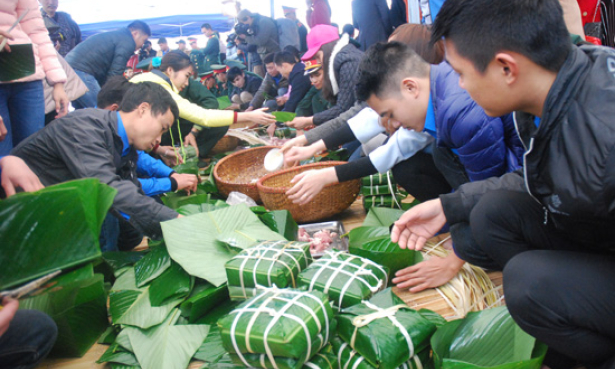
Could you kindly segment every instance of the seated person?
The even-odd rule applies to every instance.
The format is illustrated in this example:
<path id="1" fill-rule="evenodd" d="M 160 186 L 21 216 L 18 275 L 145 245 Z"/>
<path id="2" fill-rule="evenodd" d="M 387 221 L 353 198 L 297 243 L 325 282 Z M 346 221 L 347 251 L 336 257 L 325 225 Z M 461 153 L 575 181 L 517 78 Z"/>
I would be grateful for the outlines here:
<path id="1" fill-rule="evenodd" d="M 447 61 L 461 76 L 460 84 L 491 117 L 513 112 L 517 129 L 526 149 L 523 170 L 463 185 L 456 192 L 419 205 L 405 213 L 395 224 L 390 238 L 402 247 L 420 250 L 426 241 L 448 221 L 455 253 L 464 260 L 481 267 L 503 271 L 503 284 L 507 307 L 515 322 L 525 331 L 549 347 L 544 365 L 551 368 L 615 368 L 615 320 L 613 316 L 615 281 L 614 225 L 615 219 L 615 175 L 614 154 L 615 78 L 613 73 L 614 49 L 586 44 L 578 47 L 571 44 L 560 4 L 557 0 L 525 1 L 472 0 L 472 7 L 465 0 L 446 0 L 435 20 L 433 39 L 444 39 Z"/>
<path id="2" fill-rule="evenodd" d="M 275 66 L 274 59 L 275 54 L 270 53 L 263 59 L 266 69 L 266 74 L 258 90 L 255 94 L 247 110 L 252 110 L 256 108 L 267 107 L 269 112 L 279 110 L 279 107 L 283 106 L 283 100 L 278 100 L 288 92 L 288 79 L 282 76 Z"/>
<path id="3" fill-rule="evenodd" d="M 152 150 L 160 141 L 161 136 L 179 117 L 177 104 L 165 89 L 155 84 L 145 82 L 131 87 L 124 97 L 117 112 L 95 109 L 84 109 L 76 111 L 63 118 L 59 119 L 33 135 L 12 150 L 12 155 L 22 158 L 46 186 L 74 179 L 87 178 L 97 178 L 103 183 L 115 188 L 118 192 L 114 199 L 112 209 L 113 214 L 120 217 L 125 214 L 131 225 L 149 237 L 157 239 L 161 237 L 160 222 L 177 218 L 179 214 L 144 194 L 132 170 L 126 170 L 126 166 L 137 161 L 138 155 L 137 150 Z"/>
<path id="4" fill-rule="evenodd" d="M 288 80 L 289 86 L 289 96 L 283 104 L 282 112 L 295 112 L 297 106 L 307 93 L 311 86 L 310 79 L 305 73 L 304 64 L 300 62 L 297 62 L 295 56 L 289 52 L 281 52 L 275 54 L 274 60 L 276 68 L 282 76 Z M 282 101 L 278 101 L 279 106 Z"/>
<path id="5" fill-rule="evenodd" d="M 370 47 L 360 65 L 357 93 L 359 99 L 367 102 L 376 113 L 367 111 L 361 120 L 386 120 L 396 131 L 385 145 L 380 147 L 366 157 L 351 163 L 321 170 L 306 171 L 296 176 L 291 182 L 296 184 L 287 192 L 289 199 L 300 204 L 308 203 L 327 184 L 363 177 L 390 169 L 396 164 L 414 157 L 432 142 L 433 160 L 453 189 L 468 180 L 475 181 L 503 174 L 516 169 L 521 165 L 523 148 L 516 134 L 511 115 L 490 118 L 459 85 L 459 77 L 447 63 L 429 65 L 409 47 L 396 41 L 386 44 L 377 44 Z M 452 253 L 446 259 L 432 258 L 428 264 L 437 265 L 438 273 L 425 283 L 414 285 L 413 292 L 426 288 L 442 285 L 452 278 L 464 263 Z M 353 131 L 349 128 L 344 131 L 336 131 L 337 144 L 354 138 Z M 408 279 L 403 270 L 393 281 L 402 289 L 413 285 L 405 283 Z M 288 161 L 300 160 L 290 152 L 284 158 Z"/>
<path id="6" fill-rule="evenodd" d="M 227 73 L 228 79 L 234 87 L 231 93 L 230 92 L 232 105 L 227 110 L 246 110 L 261 85 L 262 80 L 251 75 L 248 75 L 242 71 L 239 67 L 231 67 Z"/>
<path id="7" fill-rule="evenodd" d="M 302 117 L 308 117 L 320 112 L 326 110 L 330 107 L 329 103 L 324 99 L 321 92 L 323 87 L 324 75 L 321 63 L 316 59 L 305 61 L 305 71 L 308 75 L 310 79 L 311 87 L 298 105 L 295 111 L 297 116 Z M 319 127 L 325 126 L 324 124 Z"/>

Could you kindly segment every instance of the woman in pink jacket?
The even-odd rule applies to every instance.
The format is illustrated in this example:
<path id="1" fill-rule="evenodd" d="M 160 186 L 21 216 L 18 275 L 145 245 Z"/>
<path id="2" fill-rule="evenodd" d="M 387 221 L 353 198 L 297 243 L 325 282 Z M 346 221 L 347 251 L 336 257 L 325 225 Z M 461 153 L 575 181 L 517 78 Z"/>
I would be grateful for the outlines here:
<path id="1" fill-rule="evenodd" d="M 57 54 L 46 29 L 36 0 L 1 0 L 0 5 L 0 45 L 5 38 L 9 41 L 0 52 L 0 58 L 7 57 L 12 45 L 25 44 L 31 44 L 33 49 L 35 64 L 35 73 L 16 80 L 0 82 L 0 157 L 8 154 L 12 148 L 24 139 L 44 126 L 44 115 L 45 105 L 42 78 L 46 78 L 48 82 L 54 89 L 53 95 L 58 116 L 64 116 L 67 112 L 69 102 L 63 86 L 66 81 L 66 75 L 60 64 Z M 25 12 L 26 14 L 9 33 L 9 30 Z"/>

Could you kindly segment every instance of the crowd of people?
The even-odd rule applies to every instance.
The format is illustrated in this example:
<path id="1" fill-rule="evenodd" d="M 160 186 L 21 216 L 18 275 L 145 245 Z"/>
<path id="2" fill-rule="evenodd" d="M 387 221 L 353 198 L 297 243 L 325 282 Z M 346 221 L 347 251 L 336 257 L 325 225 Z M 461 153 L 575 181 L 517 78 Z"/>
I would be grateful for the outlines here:
<path id="1" fill-rule="evenodd" d="M 392 227 L 391 240 L 401 247 L 420 250 L 428 239 L 441 232 L 450 232 L 448 257 L 434 257 L 397 272 L 393 284 L 414 292 L 443 285 L 453 278 L 465 262 L 491 270 L 503 270 L 506 302 L 511 315 L 523 330 L 550 346 L 544 364 L 552 368 L 615 368 L 615 322 L 612 312 L 615 254 L 609 223 L 614 219 L 612 162 L 615 130 L 611 122 L 615 95 L 615 50 L 585 43 L 576 0 L 471 0 L 421 1 L 424 24 L 409 24 L 405 1 L 352 0 L 353 24 L 340 28 L 331 22 L 331 8 L 327 0 L 309 0 L 305 26 L 292 7 L 283 7 L 284 17 L 277 19 L 239 8 L 232 33 L 223 42 L 219 31 L 206 22 L 200 27 L 207 44 L 200 48 L 195 37 L 179 40 L 175 49 L 161 36 L 153 49 L 149 24 L 135 19 L 126 27 L 81 39 L 79 27 L 67 13 L 58 12 L 58 0 L 36 0 L 8 0 L 0 3 L 0 38 L 8 41 L 0 52 L 0 58 L 9 58 L 20 44 L 32 44 L 33 72 L 0 82 L 0 167 L 4 197 L 74 179 L 94 177 L 118 191 L 101 229 L 100 242 L 103 251 L 131 250 L 145 237 L 161 238 L 161 222 L 182 216 L 162 204 L 156 196 L 173 190 L 196 191 L 197 176 L 177 173 L 171 167 L 182 162 L 175 143 L 193 146 L 198 156 L 204 159 L 233 123 L 248 123 L 276 128 L 274 111 L 297 113 L 288 126 L 304 132 L 283 145 L 287 167 L 327 149 L 346 148 L 351 154 L 348 164 L 298 174 L 286 195 L 295 203 L 308 204 L 326 185 L 391 171 L 397 183 L 422 203 L 407 211 Z M 0 313 L 0 367 L 34 367 L 50 349 L 56 333 L 54 323 L 41 313 L 18 311 L 17 301 L 3 301 Z M 219 97 L 229 97 L 229 108 L 219 109 Z"/>

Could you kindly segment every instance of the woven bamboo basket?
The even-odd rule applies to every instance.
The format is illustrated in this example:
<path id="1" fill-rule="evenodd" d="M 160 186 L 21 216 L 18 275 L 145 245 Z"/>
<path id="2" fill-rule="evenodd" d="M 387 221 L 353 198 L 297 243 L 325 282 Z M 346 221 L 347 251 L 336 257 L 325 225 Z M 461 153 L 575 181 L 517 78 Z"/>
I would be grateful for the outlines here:
<path id="1" fill-rule="evenodd" d="M 235 137 L 224 135 L 210 151 L 210 155 L 215 155 L 233 150 L 237 147 L 239 143 L 239 139 Z"/>
<path id="2" fill-rule="evenodd" d="M 284 209 L 290 212 L 296 222 L 301 223 L 311 222 L 323 219 L 328 218 L 345 210 L 354 202 L 360 190 L 360 179 L 327 185 L 311 202 L 305 205 L 297 205 L 287 198 L 285 192 L 292 187 L 291 180 L 297 175 L 305 171 L 313 169 L 321 169 L 344 164 L 346 162 L 334 161 L 328 162 L 316 163 L 287 169 L 269 174 L 261 178 L 257 183 L 259 194 L 264 206 L 271 210 L 280 210 Z"/>
<path id="3" fill-rule="evenodd" d="M 257 188 L 257 180 L 268 173 L 264 167 L 264 158 L 268 151 L 277 147 L 273 146 L 263 146 L 237 152 L 222 159 L 218 162 L 214 168 L 214 176 L 218 189 L 222 195 L 228 196 L 230 192 L 235 191 L 243 193 L 259 203 L 261 202 Z"/>

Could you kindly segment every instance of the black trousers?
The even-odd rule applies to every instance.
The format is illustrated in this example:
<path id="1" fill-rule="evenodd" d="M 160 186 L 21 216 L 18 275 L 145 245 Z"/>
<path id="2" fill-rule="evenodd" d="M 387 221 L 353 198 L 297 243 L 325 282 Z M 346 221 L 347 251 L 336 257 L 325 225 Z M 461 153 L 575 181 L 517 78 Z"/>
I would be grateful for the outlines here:
<path id="1" fill-rule="evenodd" d="M 544 224 L 544 212 L 541 205 L 526 192 L 494 191 L 484 195 L 471 212 L 469 222 L 451 225 L 455 251 L 458 256 L 472 264 L 491 269 L 503 270 L 505 298 L 511 315 L 523 330 L 550 346 L 548 363 L 553 369 L 571 367 L 576 361 L 590 368 L 610 368 L 615 366 L 615 255 L 595 249 L 594 245 L 586 244 L 562 230 L 557 229 L 550 223 Z"/>

